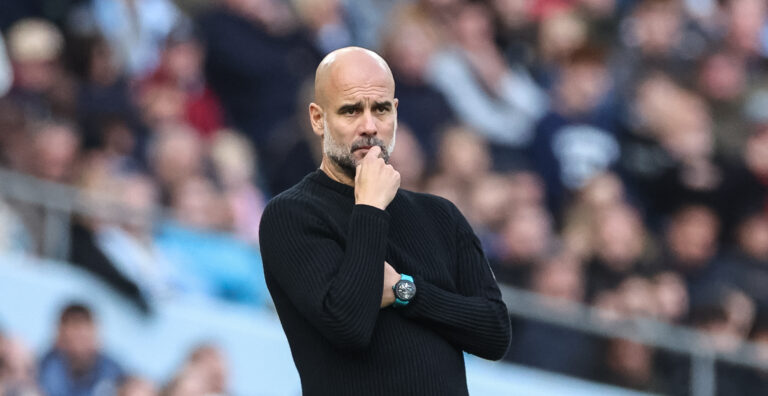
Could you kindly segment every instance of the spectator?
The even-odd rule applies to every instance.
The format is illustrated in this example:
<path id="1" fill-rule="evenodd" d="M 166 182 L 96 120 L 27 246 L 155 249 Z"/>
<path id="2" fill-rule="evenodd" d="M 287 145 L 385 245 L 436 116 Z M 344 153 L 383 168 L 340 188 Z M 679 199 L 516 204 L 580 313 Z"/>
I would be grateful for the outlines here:
<path id="1" fill-rule="evenodd" d="M 126 217 L 113 221 L 103 221 L 94 225 L 94 243 L 110 263 L 124 276 L 138 286 L 144 296 L 149 300 L 169 298 L 194 288 L 194 281 L 180 271 L 179 265 L 170 261 L 160 250 L 154 241 L 152 218 L 159 212 L 157 190 L 152 180 L 141 174 L 119 176 L 106 186 L 113 195 L 114 202 L 122 205 Z"/>
<path id="2" fill-rule="evenodd" d="M 150 76 L 142 82 L 142 88 L 147 96 L 146 111 L 154 115 L 149 116 L 151 125 L 157 125 L 165 122 L 188 123 L 206 140 L 210 140 L 216 132 L 224 126 L 223 110 L 219 100 L 205 80 L 203 66 L 204 50 L 201 43 L 186 29 L 180 27 L 173 31 L 166 41 L 158 66 Z"/>
<path id="3" fill-rule="evenodd" d="M 511 210 L 500 233 L 500 242 L 495 255 L 497 276 L 499 281 L 515 286 L 524 287 L 538 262 L 543 259 L 551 252 L 555 245 L 552 221 L 546 210 L 539 203 L 520 206 Z"/>
<path id="4" fill-rule="evenodd" d="M 588 296 L 593 297 L 606 289 L 613 289 L 630 276 L 641 271 L 649 272 L 647 256 L 649 251 L 648 244 L 648 238 L 639 214 L 631 207 L 619 204 L 604 209 L 596 214 L 595 227 L 592 233 L 594 240 L 593 255 L 588 264 Z"/>
<path id="5" fill-rule="evenodd" d="M 762 286 L 768 282 L 768 216 L 763 210 L 758 210 L 744 217 L 736 229 L 736 245 L 733 251 L 727 253 L 725 257 L 718 262 L 716 276 L 719 281 L 741 290 L 757 302 L 762 309 L 768 308 L 768 294 Z"/>
<path id="6" fill-rule="evenodd" d="M 421 8 L 414 5 L 404 5 L 394 10 L 391 23 L 383 34 L 381 46 L 383 55 L 390 65 L 397 88 L 396 95 L 399 101 L 397 110 L 399 123 L 409 125 L 426 156 L 428 162 L 434 161 L 441 132 L 443 127 L 452 123 L 454 114 L 442 93 L 431 86 L 428 81 L 430 64 L 441 43 L 436 28 L 429 17 Z"/>
<path id="7" fill-rule="evenodd" d="M 603 361 L 599 377 L 601 381 L 620 387 L 650 392 L 663 392 L 666 388 L 659 382 L 654 363 L 654 350 L 647 346 L 630 340 L 620 339 L 612 339 L 606 343 Z"/>
<path id="8" fill-rule="evenodd" d="M 126 377 L 119 386 L 116 396 L 159 396 L 159 393 L 154 385 L 150 382 L 144 379 L 137 377 Z"/>
<path id="9" fill-rule="evenodd" d="M 74 91 L 75 87 L 73 82 L 61 63 L 61 59 L 64 43 L 64 37 L 56 26 L 47 21 L 39 19 L 24 19 L 15 23 L 8 31 L 8 53 L 13 69 L 14 77 L 14 86 L 9 94 L 11 98 L 20 103 L 28 115 L 38 118 L 63 117 L 71 117 L 75 111 Z"/>
<path id="10" fill-rule="evenodd" d="M 262 308 L 269 300 L 264 277 L 260 253 L 255 246 L 243 241 L 224 231 L 231 231 L 231 213 L 219 191 L 214 187 L 210 181 L 202 177 L 194 177 L 180 183 L 172 193 L 172 219 L 161 223 L 155 242 L 163 255 L 173 262 L 178 264 L 178 272 L 186 275 L 193 280 L 197 288 L 194 293 L 211 298 L 217 298 L 240 302 Z"/>
<path id="11" fill-rule="evenodd" d="M 594 375 L 597 358 L 596 342 L 589 336 L 583 333 L 543 322 L 529 320 L 523 322 L 516 341 L 510 349 L 509 357 L 515 362 L 564 374 L 588 378 Z M 571 312 L 572 306 L 568 303 L 583 301 L 585 289 L 583 273 L 579 263 L 566 256 L 558 257 L 556 256 L 545 261 L 535 268 L 531 278 L 531 290 L 550 298 L 550 308 L 560 311 Z"/>
<path id="12" fill-rule="evenodd" d="M 678 272 L 684 277 L 692 305 L 694 307 L 706 300 L 708 293 L 710 293 L 714 283 L 712 263 L 718 252 L 718 246 L 719 220 L 710 208 L 693 205 L 684 207 L 677 211 L 670 221 L 665 233 L 667 253 L 665 266 Z"/>
<path id="13" fill-rule="evenodd" d="M 217 178 L 223 189 L 222 193 L 227 204 L 231 211 L 234 232 L 240 239 L 254 244 L 258 244 L 258 228 L 262 213 L 266 204 L 265 194 L 255 185 L 257 157 L 248 140 L 241 135 L 233 131 L 219 131 L 212 144 L 210 156 Z"/>
<path id="14" fill-rule="evenodd" d="M 152 71 L 159 62 L 160 54 L 164 42 L 174 27 L 186 23 L 184 15 L 180 13 L 172 1 L 166 0 L 133 0 L 129 1 L 93 0 L 88 10 L 100 32 L 108 40 L 120 62 L 131 76 L 141 77 Z"/>
<path id="15" fill-rule="evenodd" d="M 71 303 L 61 311 L 56 342 L 52 349 L 45 354 L 40 363 L 39 370 L 39 376 L 40 386 L 47 396 L 58 396 L 89 395 L 105 393 L 110 394 L 116 391 L 118 383 L 124 374 L 120 366 L 102 350 L 99 344 L 98 326 L 92 312 L 87 306 L 77 303 Z"/>
<path id="16" fill-rule="evenodd" d="M 18 339 L 3 339 L 0 335 L 0 394 L 11 396 L 42 396 L 36 382 L 36 374 L 35 360 L 31 351 Z"/>
<path id="17" fill-rule="evenodd" d="M 170 201 L 172 191 L 188 179 L 202 175 L 204 167 L 204 153 L 202 143 L 199 136 L 187 124 L 167 124 L 156 131 L 148 146 L 148 158 L 153 175 L 160 185 L 161 203 L 167 205 Z"/>
<path id="18" fill-rule="evenodd" d="M 266 146 L 270 134 L 284 118 L 286 109 L 294 109 L 299 88 L 321 56 L 315 53 L 313 46 L 302 32 L 297 29 L 296 21 L 285 3 L 273 0 L 254 1 L 226 0 L 198 18 L 197 25 L 200 29 L 206 52 L 205 69 L 207 78 L 214 92 L 221 98 L 226 117 L 233 126 L 242 131 L 253 141 L 257 149 Z"/>
<path id="19" fill-rule="evenodd" d="M 443 93 L 459 119 L 490 142 L 495 168 L 505 170 L 520 167 L 521 151 L 532 139 L 536 121 L 546 112 L 547 98 L 523 68 L 508 64 L 494 43 L 494 33 L 489 9 L 481 3 L 463 3 L 452 25 L 455 38 L 455 44 L 436 54 L 429 71 L 428 80 Z"/>
<path id="20" fill-rule="evenodd" d="M 619 158 L 619 148 L 617 138 L 619 127 L 615 114 L 617 110 L 609 95 L 611 83 L 606 74 L 605 54 L 602 49 L 589 46 L 574 51 L 564 63 L 555 88 L 555 97 L 548 113 L 537 126 L 532 148 L 534 165 L 546 184 L 548 207 L 559 220 L 565 204 L 570 202 L 572 194 L 585 186 L 591 178 L 611 168 Z"/>
<path id="21" fill-rule="evenodd" d="M 213 395 L 222 396 L 226 394 L 228 383 L 228 369 L 223 355 L 219 349 L 212 345 L 203 344 L 194 349 L 188 358 L 180 371 L 164 390 L 162 394 L 166 396 L 204 396 Z"/>
<path id="22" fill-rule="evenodd" d="M 396 148 L 391 154 L 390 159 L 390 163 L 399 170 L 401 180 L 400 184 L 402 188 L 414 191 L 422 191 L 426 172 L 426 167 L 428 161 L 420 143 L 415 136 L 411 127 L 403 123 L 398 123 Z"/>

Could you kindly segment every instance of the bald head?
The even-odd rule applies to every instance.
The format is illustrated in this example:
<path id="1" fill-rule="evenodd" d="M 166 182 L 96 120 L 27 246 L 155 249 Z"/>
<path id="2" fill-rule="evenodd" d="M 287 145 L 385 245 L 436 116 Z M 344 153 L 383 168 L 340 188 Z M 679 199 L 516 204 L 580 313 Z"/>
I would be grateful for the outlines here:
<path id="1" fill-rule="evenodd" d="M 316 70 L 315 81 L 315 102 L 321 106 L 326 107 L 330 98 L 348 91 L 354 87 L 379 86 L 390 90 L 394 96 L 394 80 L 390 68 L 384 59 L 375 52 L 359 47 L 347 47 L 330 52 L 321 62 Z"/>

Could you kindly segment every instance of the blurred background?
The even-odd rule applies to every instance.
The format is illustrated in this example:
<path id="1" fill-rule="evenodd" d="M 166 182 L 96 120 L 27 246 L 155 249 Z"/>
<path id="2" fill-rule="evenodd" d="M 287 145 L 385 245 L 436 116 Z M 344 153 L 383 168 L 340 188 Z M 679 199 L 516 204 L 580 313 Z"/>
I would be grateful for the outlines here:
<path id="1" fill-rule="evenodd" d="M 264 283 L 258 244 L 258 224 L 266 202 L 318 167 L 321 153 L 307 117 L 314 69 L 327 51 L 353 44 L 381 52 L 394 72 L 399 117 L 398 144 L 391 161 L 401 174 L 403 188 L 445 196 L 458 206 L 478 233 L 510 310 L 514 341 L 501 364 L 467 356 L 470 390 L 473 395 L 768 395 L 768 3 L 760 0 L 2 0 L 0 10 L 0 395 L 175 395 L 299 395 L 298 377 Z"/>

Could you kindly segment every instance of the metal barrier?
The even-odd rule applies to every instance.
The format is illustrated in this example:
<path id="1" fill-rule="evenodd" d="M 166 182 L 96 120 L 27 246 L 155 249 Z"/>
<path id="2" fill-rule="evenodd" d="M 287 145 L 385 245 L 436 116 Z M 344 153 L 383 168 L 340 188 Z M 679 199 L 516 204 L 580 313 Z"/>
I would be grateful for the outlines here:
<path id="1" fill-rule="evenodd" d="M 648 318 L 635 318 L 620 320 L 607 319 L 603 312 L 593 307 L 578 303 L 557 300 L 521 289 L 500 285 L 504 300 L 511 314 L 608 338 L 626 339 L 649 346 L 691 356 L 691 396 L 714 396 L 716 389 L 716 362 L 720 361 L 760 370 L 768 370 L 768 361 L 758 359 L 757 354 L 760 347 L 756 343 L 742 342 L 736 351 L 719 351 L 714 348 L 709 335 L 686 327 L 672 325 Z M 0 194 L 6 198 L 40 206 L 44 213 L 45 223 L 43 239 L 43 253 L 46 257 L 60 259 L 53 248 L 54 242 L 68 238 L 70 216 L 79 215 L 126 223 L 150 221 L 158 217 L 154 215 L 160 212 L 159 208 L 151 213 L 137 213 L 110 201 L 87 195 L 74 187 L 42 180 L 16 172 L 0 169 Z"/>

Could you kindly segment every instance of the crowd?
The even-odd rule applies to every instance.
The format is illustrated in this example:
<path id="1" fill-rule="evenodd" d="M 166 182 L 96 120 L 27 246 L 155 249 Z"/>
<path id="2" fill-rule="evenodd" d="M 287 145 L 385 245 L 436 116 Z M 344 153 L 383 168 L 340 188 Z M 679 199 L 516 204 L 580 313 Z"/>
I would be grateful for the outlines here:
<path id="1" fill-rule="evenodd" d="M 260 214 L 267 200 L 297 182 L 319 165 L 320 145 L 311 132 L 307 114 L 315 66 L 327 51 L 356 44 L 380 51 L 392 68 L 399 100 L 397 146 L 391 158 L 405 188 L 440 195 L 453 201 L 474 225 L 498 281 L 558 299 L 591 304 L 615 320 L 642 316 L 711 333 L 719 350 L 736 350 L 744 339 L 768 345 L 768 184 L 768 6 L 764 0 L 222 0 L 204 2 L 188 0 L 4 0 L 0 8 L 0 92 L 0 163 L 6 168 L 80 188 L 85 202 L 108 202 L 133 215 L 131 223 L 87 215 L 73 218 L 69 236 L 47 251 L 95 274 L 148 313 L 153 300 L 188 294 L 226 299 L 254 306 L 270 305 L 262 276 L 257 237 Z M 507 360 L 631 388 L 685 395 L 690 379 L 689 359 L 622 339 L 604 340 L 543 323 L 513 318 L 513 341 Z M 37 205 L 6 199 L 0 202 L 0 249 L 43 254 L 44 214 Z M 768 374 L 719 364 L 718 395 L 768 393 Z M 11 339 L 3 343 L 7 362 L 30 363 L 29 355 Z M 41 376 L 55 363 L 55 352 L 36 367 Z M 126 381 L 128 390 L 148 388 L 141 379 Z M 187 386 L 180 376 L 171 387 Z"/>
<path id="2" fill-rule="evenodd" d="M 187 396 L 220 395 L 226 394 L 229 375 L 225 357 L 216 345 L 203 343 L 194 348 L 171 379 L 164 386 L 158 386 L 151 381 L 131 374 L 118 362 L 106 353 L 101 345 L 97 320 L 88 306 L 76 302 L 67 304 L 61 311 L 53 344 L 38 361 L 33 354 L 24 344 L 23 340 L 0 334 L 0 396 L 64 396 L 83 395 L 148 396 Z"/>

